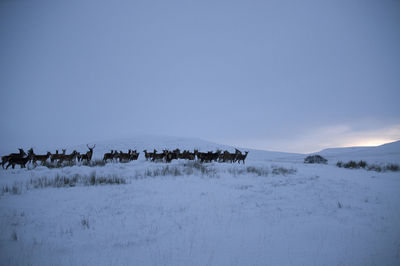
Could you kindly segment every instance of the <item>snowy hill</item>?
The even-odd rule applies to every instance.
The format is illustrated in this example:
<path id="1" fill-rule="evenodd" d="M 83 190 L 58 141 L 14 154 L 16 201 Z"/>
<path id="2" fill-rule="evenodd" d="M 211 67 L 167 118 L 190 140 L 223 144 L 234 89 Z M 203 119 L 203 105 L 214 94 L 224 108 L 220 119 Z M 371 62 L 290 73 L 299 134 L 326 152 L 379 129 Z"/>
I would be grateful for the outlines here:
<path id="1" fill-rule="evenodd" d="M 94 141 L 87 144 L 92 145 L 96 144 L 93 155 L 95 159 L 102 159 L 104 153 L 114 150 L 126 152 L 129 149 L 135 149 L 141 153 L 140 159 L 142 159 L 144 149 L 152 152 L 154 148 L 160 152 L 164 149 L 172 150 L 178 148 L 182 150 L 192 150 L 197 149 L 204 152 L 208 151 L 225 150 L 232 152 L 237 148 L 243 151 L 249 151 L 248 160 L 252 161 L 285 162 L 302 163 L 307 154 L 301 154 L 261 150 L 249 149 L 241 147 L 235 147 L 216 143 L 196 138 L 164 136 L 151 135 L 147 136 L 140 135 L 128 138 L 110 140 Z M 330 164 L 334 164 L 338 161 L 361 160 L 365 160 L 371 163 L 400 163 L 400 141 L 390 143 L 375 147 L 358 147 L 336 148 L 329 148 L 313 154 L 319 154 L 328 159 Z M 49 146 L 33 146 L 35 153 L 40 154 L 49 151 L 54 153 L 57 148 L 60 153 L 62 149 L 67 149 L 67 153 L 71 153 L 74 149 L 84 154 L 88 150 L 85 143 L 77 145 L 64 145 L 48 147 Z M 17 152 L 17 149 L 11 149 L 1 150 L 2 154 L 8 154 L 13 152 Z M 26 146 L 24 150 L 28 150 L 32 146 Z"/>
<path id="2" fill-rule="evenodd" d="M 371 163 L 400 163 L 400 140 L 395 142 L 389 143 L 375 147 L 360 147 L 338 148 L 332 148 L 323 150 L 317 153 L 328 159 L 331 163 L 339 161 L 360 160 L 364 160 Z"/>
<path id="3" fill-rule="evenodd" d="M 400 265 L 400 233 L 400 177 L 399 172 L 375 172 L 362 169 L 354 170 L 339 168 L 333 165 L 303 165 L 305 155 L 251 150 L 245 164 L 215 163 L 200 164 L 177 159 L 170 164 L 147 162 L 143 157 L 142 149 L 197 149 L 204 151 L 220 149 L 234 151 L 232 147 L 196 139 L 154 136 L 138 136 L 128 139 L 87 143 L 96 145 L 94 156 L 99 158 L 111 149 L 121 150 L 136 149 L 141 152 L 140 160 L 127 163 L 109 163 L 104 166 L 91 167 L 82 165 L 49 169 L 45 167 L 0 170 L 0 265 Z M 374 162 L 397 157 L 398 142 L 374 148 L 334 149 L 321 152 L 332 160 L 347 157 L 366 156 Z M 67 153 L 75 149 L 86 152 L 86 144 L 66 147 L 34 147 L 39 153 L 67 147 Z"/>
<path id="4" fill-rule="evenodd" d="M 234 153 L 235 147 L 242 151 L 250 151 L 247 159 L 254 161 L 296 161 L 301 162 L 304 158 L 303 154 L 259 150 L 236 147 L 220 144 L 196 138 L 166 136 L 152 135 L 148 136 L 139 135 L 130 138 L 126 138 L 109 140 L 94 141 L 89 143 L 89 146 L 96 145 L 93 156 L 94 159 L 102 159 L 104 153 L 114 150 L 126 152 L 130 149 L 135 149 L 141 153 L 139 159 L 143 159 L 143 150 L 152 151 L 155 149 L 159 152 L 165 149 L 172 150 L 179 148 L 181 151 L 186 150 L 194 151 L 192 150 L 196 149 L 203 152 L 221 150 L 227 150 Z M 35 153 L 40 154 L 44 154 L 48 151 L 54 154 L 56 149 L 57 150 L 67 149 L 66 154 L 70 153 L 74 150 L 84 153 L 89 150 L 85 144 L 80 144 L 76 145 L 44 146 L 33 146 Z M 7 154 L 19 151 L 16 149 L 8 149 L 2 151 L 2 154 Z M 24 150 L 28 150 L 31 146 L 26 146 Z"/>

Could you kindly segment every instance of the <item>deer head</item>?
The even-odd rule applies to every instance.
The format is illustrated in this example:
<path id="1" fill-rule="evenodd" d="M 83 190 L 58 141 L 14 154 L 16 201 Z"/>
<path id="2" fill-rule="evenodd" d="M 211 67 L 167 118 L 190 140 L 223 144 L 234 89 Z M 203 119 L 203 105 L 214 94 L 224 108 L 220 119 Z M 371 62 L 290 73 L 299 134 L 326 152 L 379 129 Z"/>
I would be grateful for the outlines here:
<path id="1" fill-rule="evenodd" d="M 25 151 L 21 148 L 19 148 L 20 154 L 20 155 L 25 156 L 26 155 Z"/>
<path id="2" fill-rule="evenodd" d="M 95 144 L 93 147 L 89 147 L 87 144 L 87 148 L 91 151 L 89 152 L 93 152 L 94 147 L 95 149 Z"/>

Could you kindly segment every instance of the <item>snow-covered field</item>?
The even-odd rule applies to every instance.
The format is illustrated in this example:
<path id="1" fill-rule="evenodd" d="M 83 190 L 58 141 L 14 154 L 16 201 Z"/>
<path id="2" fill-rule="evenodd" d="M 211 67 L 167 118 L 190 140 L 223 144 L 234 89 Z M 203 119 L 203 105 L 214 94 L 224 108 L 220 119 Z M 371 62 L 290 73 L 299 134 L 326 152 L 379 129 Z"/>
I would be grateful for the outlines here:
<path id="1" fill-rule="evenodd" d="M 200 167 L 183 161 L 174 161 L 168 164 L 145 162 L 142 149 L 198 149 L 202 151 L 215 150 L 219 148 L 234 151 L 234 148 L 199 140 L 161 137 L 141 137 L 111 142 L 97 142 L 93 157 L 99 158 L 111 149 L 123 150 L 138 149 L 141 153 L 138 161 L 123 164 L 113 163 L 96 167 L 79 166 L 51 169 L 40 167 L 33 169 L 0 170 L 0 187 L 18 187 L 17 193 L 0 193 L 0 265 L 400 265 L 400 172 L 378 172 L 338 168 L 334 165 L 338 160 L 365 159 L 371 162 L 389 162 L 400 163 L 399 143 L 363 150 L 340 149 L 321 152 L 330 160 L 328 165 L 303 165 L 304 155 L 251 150 L 245 165 L 212 163 Z M 31 183 L 44 177 L 50 180 L 58 176 L 71 178 L 75 176 L 119 177 L 126 179 L 126 184 L 86 186 L 80 182 L 74 187 L 52 187 L 34 188 Z M 68 147 L 67 153 L 75 149 L 85 153 L 86 145 Z M 34 147 L 38 154 L 48 150 L 43 147 Z"/>

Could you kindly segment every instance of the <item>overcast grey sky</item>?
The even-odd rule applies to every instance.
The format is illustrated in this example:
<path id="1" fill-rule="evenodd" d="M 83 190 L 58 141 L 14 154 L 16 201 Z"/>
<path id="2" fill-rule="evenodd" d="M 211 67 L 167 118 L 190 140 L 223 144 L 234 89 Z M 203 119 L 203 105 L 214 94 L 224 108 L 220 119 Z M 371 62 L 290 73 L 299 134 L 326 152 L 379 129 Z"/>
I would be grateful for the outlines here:
<path id="1" fill-rule="evenodd" d="M 147 134 L 197 137 L 227 144 L 263 149 L 297 152 L 312 152 L 326 147 L 377 144 L 400 139 L 400 1 L 185 1 L 48 1 L 0 0 L 0 110 L 2 115 L 1 146 L 40 145 L 62 143 L 77 143 Z"/>

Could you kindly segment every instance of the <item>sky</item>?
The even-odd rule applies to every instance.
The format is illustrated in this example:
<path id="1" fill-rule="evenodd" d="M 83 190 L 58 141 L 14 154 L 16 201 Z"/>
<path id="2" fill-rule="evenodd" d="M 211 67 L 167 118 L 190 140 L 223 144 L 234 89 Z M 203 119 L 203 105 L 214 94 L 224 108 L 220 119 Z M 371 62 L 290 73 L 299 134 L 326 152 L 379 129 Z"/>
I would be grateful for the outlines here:
<path id="1" fill-rule="evenodd" d="M 19 147 L 23 145 L 53 145 L 59 143 L 85 143 L 90 141 L 123 138 L 149 134 L 199 138 L 235 146 L 279 151 L 308 153 L 331 147 L 377 145 L 400 139 L 400 0 L 367 1 L 233 1 L 120 1 L 74 0 L 70 1 L 0 0 L 0 110 L 2 117 L 0 143 L 2 147 Z"/>

